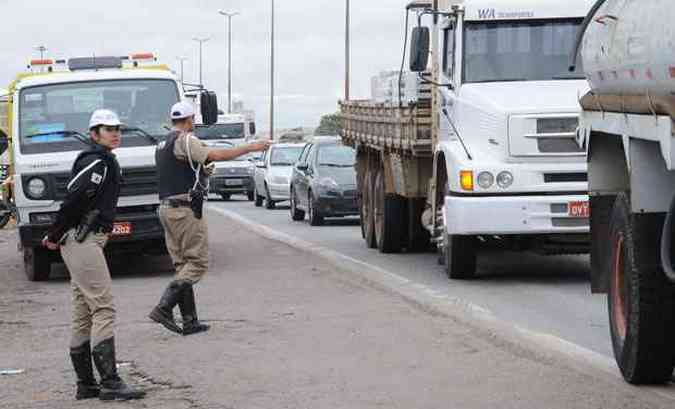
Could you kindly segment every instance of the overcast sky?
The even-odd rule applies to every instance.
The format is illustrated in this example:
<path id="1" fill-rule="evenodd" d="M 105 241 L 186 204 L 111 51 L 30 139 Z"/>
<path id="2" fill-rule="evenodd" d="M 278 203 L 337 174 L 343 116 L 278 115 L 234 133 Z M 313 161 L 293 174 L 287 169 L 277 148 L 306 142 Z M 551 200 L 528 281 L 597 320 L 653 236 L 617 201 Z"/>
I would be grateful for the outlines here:
<path id="1" fill-rule="evenodd" d="M 190 59 L 184 63 L 186 81 L 198 82 L 198 46 L 191 38 L 209 36 L 212 40 L 204 45 L 204 84 L 219 93 L 221 106 L 226 107 L 227 76 L 226 72 L 226 19 L 218 14 L 219 9 L 242 12 L 233 21 L 233 94 L 256 112 L 258 125 L 267 130 L 269 124 L 269 93 L 271 0 L 60 0 L 0 0 L 0 87 L 6 87 L 18 72 L 24 70 L 28 60 L 40 55 L 32 48 L 42 44 L 49 49 L 47 56 L 57 58 L 96 55 L 122 55 L 149 50 L 178 72 L 177 57 L 183 55 Z M 337 110 L 336 100 L 343 95 L 344 73 L 344 0 L 276 0 L 276 127 L 317 126 L 320 115 Z M 405 0 L 352 0 L 352 97 L 368 97 L 370 93 L 370 77 L 380 71 L 400 66 L 403 33 Z"/>

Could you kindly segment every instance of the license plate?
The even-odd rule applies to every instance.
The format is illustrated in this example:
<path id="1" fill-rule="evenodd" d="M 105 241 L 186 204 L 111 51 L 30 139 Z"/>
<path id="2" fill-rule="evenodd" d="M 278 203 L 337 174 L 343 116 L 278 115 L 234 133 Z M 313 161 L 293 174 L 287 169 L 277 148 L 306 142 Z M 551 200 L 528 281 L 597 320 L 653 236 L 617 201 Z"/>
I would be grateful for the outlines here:
<path id="1" fill-rule="evenodd" d="M 224 183 L 228 186 L 239 186 L 243 184 L 243 180 L 241 179 L 227 179 Z"/>
<path id="2" fill-rule="evenodd" d="M 587 218 L 590 216 L 590 209 L 588 201 L 578 201 L 576 202 L 570 202 L 568 206 L 568 214 L 570 217 Z"/>
<path id="3" fill-rule="evenodd" d="M 128 222 L 122 222 L 120 223 L 114 223 L 112 232 L 111 233 L 112 236 L 127 236 L 132 234 L 132 224 Z"/>

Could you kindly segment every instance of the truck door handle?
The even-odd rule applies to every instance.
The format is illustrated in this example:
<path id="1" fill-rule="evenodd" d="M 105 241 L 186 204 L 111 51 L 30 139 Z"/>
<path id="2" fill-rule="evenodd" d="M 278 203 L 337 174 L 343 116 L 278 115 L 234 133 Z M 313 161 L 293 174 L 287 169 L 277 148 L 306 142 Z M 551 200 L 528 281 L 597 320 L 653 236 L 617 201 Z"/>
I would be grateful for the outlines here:
<path id="1" fill-rule="evenodd" d="M 619 20 L 618 17 L 612 15 L 606 14 L 608 15 L 603 15 L 598 17 L 594 20 L 595 22 L 603 25 L 607 25 L 607 20 L 609 20 L 612 22 L 616 22 Z"/>

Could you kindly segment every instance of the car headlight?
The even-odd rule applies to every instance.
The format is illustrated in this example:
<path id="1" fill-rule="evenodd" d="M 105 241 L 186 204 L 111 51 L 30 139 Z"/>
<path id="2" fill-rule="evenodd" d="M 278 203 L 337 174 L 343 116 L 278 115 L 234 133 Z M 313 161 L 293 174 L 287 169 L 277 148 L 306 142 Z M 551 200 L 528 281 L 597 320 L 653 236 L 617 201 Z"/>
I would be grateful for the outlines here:
<path id="1" fill-rule="evenodd" d="M 27 185 L 27 189 L 26 194 L 32 199 L 41 199 L 45 197 L 47 193 L 47 185 L 44 179 L 37 177 L 35 177 L 28 180 Z"/>
<path id="2" fill-rule="evenodd" d="M 255 172 L 255 166 L 252 162 L 248 168 L 247 166 L 247 172 L 249 175 L 253 175 Z"/>
<path id="3" fill-rule="evenodd" d="M 481 188 L 486 189 L 488 189 L 492 187 L 494 183 L 495 179 L 493 174 L 489 172 L 481 172 L 478 176 L 478 184 Z"/>
<path id="4" fill-rule="evenodd" d="M 513 184 L 514 180 L 514 176 L 509 172 L 505 171 L 498 174 L 497 179 L 497 183 L 501 188 L 505 189 L 509 187 Z"/>

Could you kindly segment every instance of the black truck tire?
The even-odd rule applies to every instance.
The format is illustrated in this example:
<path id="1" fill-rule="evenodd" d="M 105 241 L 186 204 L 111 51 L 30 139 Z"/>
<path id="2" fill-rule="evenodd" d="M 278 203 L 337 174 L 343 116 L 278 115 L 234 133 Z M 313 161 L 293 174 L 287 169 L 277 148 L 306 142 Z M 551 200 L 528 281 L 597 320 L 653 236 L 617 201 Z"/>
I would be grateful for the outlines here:
<path id="1" fill-rule="evenodd" d="M 625 380 L 632 384 L 649 384 L 664 383 L 671 379 L 675 362 L 675 285 L 668 280 L 660 267 L 659 245 L 664 218 L 664 214 L 633 214 L 628 196 L 621 193 L 616 200 L 611 219 L 609 241 L 610 247 L 608 308 L 613 349 L 617 363 Z"/>
<path id="2" fill-rule="evenodd" d="M 29 281 L 36 282 L 47 281 L 49 278 L 51 266 L 51 257 L 48 250 L 42 248 L 28 247 L 24 247 L 23 251 L 24 265 L 25 273 Z"/>
<path id="3" fill-rule="evenodd" d="M 402 248 L 403 220 L 403 199 L 396 195 L 386 193 L 384 170 L 381 169 L 376 177 L 373 201 L 373 212 L 377 246 L 380 252 L 386 254 L 396 253 L 400 252 Z"/>
<path id="4" fill-rule="evenodd" d="M 477 263 L 477 251 L 478 243 L 477 238 L 473 236 L 450 235 L 446 231 L 443 244 L 443 255 L 445 268 L 448 278 L 453 279 L 473 279 L 476 277 Z M 444 197 L 448 196 L 448 186 L 444 188 Z"/>
<path id="5" fill-rule="evenodd" d="M 594 196 L 590 197 L 590 205 L 591 251 L 590 255 L 591 265 L 591 286 L 593 293 L 606 293 L 608 289 L 610 267 L 608 249 L 610 222 L 616 196 Z"/>
<path id="6" fill-rule="evenodd" d="M 444 264 L 448 278 L 453 279 L 472 279 L 476 277 L 477 262 L 476 245 L 476 238 L 472 236 L 449 235 L 445 234 L 443 251 L 444 259 Z"/>
<path id="7" fill-rule="evenodd" d="M 360 216 L 364 239 L 368 248 L 376 248 L 377 244 L 374 220 L 373 214 L 374 210 L 373 201 L 373 188 L 374 190 L 373 175 L 371 172 L 367 172 L 364 178 L 361 202 Z"/>

